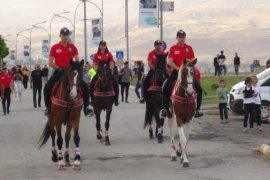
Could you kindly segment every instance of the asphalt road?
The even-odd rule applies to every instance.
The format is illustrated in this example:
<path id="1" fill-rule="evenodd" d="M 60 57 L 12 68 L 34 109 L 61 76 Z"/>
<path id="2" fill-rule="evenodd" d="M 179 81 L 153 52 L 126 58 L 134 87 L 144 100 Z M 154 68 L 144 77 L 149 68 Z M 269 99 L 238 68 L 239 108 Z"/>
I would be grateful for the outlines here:
<path id="1" fill-rule="evenodd" d="M 107 179 L 112 180 L 166 180 L 184 179 L 193 180 L 266 180 L 270 179 L 270 158 L 253 152 L 252 149 L 257 147 L 262 143 L 269 143 L 270 132 L 270 128 L 268 124 L 263 124 L 263 132 L 258 132 L 257 130 L 247 133 L 242 133 L 242 117 L 229 114 L 230 123 L 225 125 L 220 123 L 217 115 L 205 115 L 202 119 L 194 119 L 192 135 L 188 145 L 188 151 L 190 163 L 190 168 L 183 168 L 179 161 L 175 162 L 170 162 L 170 142 L 167 137 L 163 144 L 157 144 L 157 140 L 148 140 L 148 130 L 142 130 L 145 105 L 137 103 L 133 91 L 130 92 L 129 103 L 120 103 L 119 107 L 114 108 L 111 119 L 110 136 L 112 146 L 106 146 L 96 139 L 95 120 L 93 115 L 91 118 L 82 116 L 80 126 L 80 135 L 81 139 L 80 148 L 82 159 L 82 168 L 80 172 L 76 172 L 69 168 L 64 171 L 57 171 L 57 165 L 51 161 L 51 140 L 40 150 L 35 146 L 39 138 L 47 119 L 43 114 L 44 108 L 33 108 L 32 99 L 32 93 L 29 89 L 23 92 L 23 100 L 15 103 L 12 96 L 11 114 L 2 117 L 2 111 L 0 111 L 0 180 L 23 180 L 27 179 L 44 180 L 58 179 L 69 180 L 77 179 L 82 180 L 103 180 Z M 74 144 L 71 140 L 70 156 L 74 158 Z M 215 111 L 215 106 L 205 106 L 206 111 Z M 104 113 L 102 126 L 104 126 Z M 165 135 L 168 131 L 165 127 Z"/>

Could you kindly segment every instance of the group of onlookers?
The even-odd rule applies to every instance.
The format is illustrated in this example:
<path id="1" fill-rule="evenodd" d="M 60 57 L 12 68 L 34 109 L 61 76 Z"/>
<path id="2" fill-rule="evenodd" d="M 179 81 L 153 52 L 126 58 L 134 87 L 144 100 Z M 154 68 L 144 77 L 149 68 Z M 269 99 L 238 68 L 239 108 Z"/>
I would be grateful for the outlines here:
<path id="1" fill-rule="evenodd" d="M 213 63 L 215 70 L 214 69 L 214 74 L 215 76 L 219 76 L 223 75 L 225 76 L 227 72 L 227 69 L 225 61 L 226 61 L 226 55 L 225 57 L 224 52 L 222 49 L 219 55 L 218 53 L 216 57 L 214 57 Z M 236 51 L 235 56 L 233 60 L 235 73 L 237 75 L 239 75 L 240 61 L 240 57 L 239 57 L 237 52 Z"/>
<path id="2" fill-rule="evenodd" d="M 245 80 L 245 86 L 243 90 L 243 97 L 244 101 L 243 102 L 244 117 L 243 128 L 244 126 L 243 132 L 252 131 L 254 126 L 254 122 L 256 122 L 258 131 L 262 131 L 261 124 L 261 102 L 260 91 L 260 87 L 258 84 L 257 86 L 258 80 L 256 76 L 251 76 L 253 77 L 247 77 Z M 228 99 L 227 94 L 228 96 L 228 91 L 225 86 L 225 81 L 220 79 L 219 83 L 219 87 L 216 91 L 217 95 L 217 99 L 219 104 L 219 108 L 220 116 L 221 123 L 228 123 L 227 103 Z M 248 126 L 248 121 L 249 123 L 249 129 Z"/>

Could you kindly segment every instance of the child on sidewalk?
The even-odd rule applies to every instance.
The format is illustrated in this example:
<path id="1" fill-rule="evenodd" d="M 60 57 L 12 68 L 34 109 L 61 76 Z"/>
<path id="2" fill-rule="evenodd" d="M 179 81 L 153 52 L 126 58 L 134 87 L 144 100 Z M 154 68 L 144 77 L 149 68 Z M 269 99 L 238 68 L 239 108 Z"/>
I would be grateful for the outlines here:
<path id="1" fill-rule="evenodd" d="M 261 86 L 257 85 L 258 80 L 256 76 L 252 76 L 252 88 L 253 88 L 255 92 L 254 101 L 254 120 L 257 124 L 257 127 L 258 131 L 262 131 L 261 124 L 261 100 L 260 91 L 260 87 Z"/>
<path id="2" fill-rule="evenodd" d="M 220 114 L 221 123 L 228 123 L 228 119 L 227 106 L 227 102 L 228 98 L 227 97 L 228 91 L 225 87 L 225 82 L 224 80 L 220 80 L 219 83 L 219 89 L 218 87 L 216 91 L 217 95 L 217 100 L 219 104 L 219 108 Z"/>
<path id="3" fill-rule="evenodd" d="M 243 132 L 247 132 L 247 124 L 249 118 L 250 132 L 253 128 L 254 110 L 254 103 L 255 99 L 253 97 L 255 96 L 255 92 L 253 88 L 252 87 L 252 79 L 251 77 L 247 77 L 245 81 L 245 85 L 246 85 L 243 91 L 244 99 L 244 121 L 243 125 L 244 127 Z"/>

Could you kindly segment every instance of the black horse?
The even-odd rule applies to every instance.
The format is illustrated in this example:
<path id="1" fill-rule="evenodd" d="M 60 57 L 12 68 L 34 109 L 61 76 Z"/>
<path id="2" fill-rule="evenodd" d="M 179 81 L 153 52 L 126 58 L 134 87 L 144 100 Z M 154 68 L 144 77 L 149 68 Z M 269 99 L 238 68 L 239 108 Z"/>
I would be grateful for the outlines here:
<path id="1" fill-rule="evenodd" d="M 163 131 L 164 119 L 159 117 L 159 113 L 162 108 L 162 87 L 164 80 L 165 82 L 166 64 L 166 58 L 168 54 L 165 54 L 161 55 L 155 54 L 156 58 L 157 58 L 154 73 L 154 75 L 151 80 L 151 84 L 149 88 L 147 88 L 145 96 L 146 96 L 146 109 L 145 116 L 144 129 L 146 126 L 150 126 L 149 129 L 149 136 L 151 140 L 153 137 L 153 130 L 151 126 L 153 117 L 154 115 L 156 122 L 156 132 L 158 140 L 158 143 L 162 143 L 163 139 Z"/>
<path id="2" fill-rule="evenodd" d="M 96 76 L 97 80 L 94 81 L 92 86 L 93 90 L 93 94 L 92 96 L 94 112 L 96 117 L 96 119 L 97 139 L 101 140 L 103 138 L 102 134 L 103 134 L 101 127 L 101 122 L 100 115 L 102 110 L 106 110 L 105 135 L 105 143 L 106 145 L 110 145 L 109 135 L 110 117 L 112 110 L 113 103 L 115 102 L 115 98 L 116 92 L 114 91 L 113 84 L 113 76 L 110 67 L 110 63 L 107 59 L 106 61 L 99 61 L 98 68 Z"/>

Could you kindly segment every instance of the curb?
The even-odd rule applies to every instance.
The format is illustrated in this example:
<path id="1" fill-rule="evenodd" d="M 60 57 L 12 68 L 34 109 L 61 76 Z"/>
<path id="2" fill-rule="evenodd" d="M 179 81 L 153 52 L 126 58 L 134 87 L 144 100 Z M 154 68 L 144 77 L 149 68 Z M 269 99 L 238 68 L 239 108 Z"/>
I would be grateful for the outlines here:
<path id="1" fill-rule="evenodd" d="M 265 155 L 269 157 L 270 157 L 270 146 L 266 144 L 261 144 L 259 148 L 258 149 L 260 153 Z"/>

